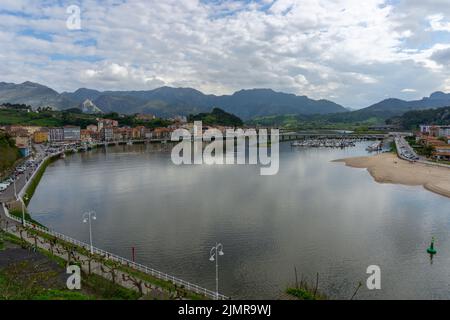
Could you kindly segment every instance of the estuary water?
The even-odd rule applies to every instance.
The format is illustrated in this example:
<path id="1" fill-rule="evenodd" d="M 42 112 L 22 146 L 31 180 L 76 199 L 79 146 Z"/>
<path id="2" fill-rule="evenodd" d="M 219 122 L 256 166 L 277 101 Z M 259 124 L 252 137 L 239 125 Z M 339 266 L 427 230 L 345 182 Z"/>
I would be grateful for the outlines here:
<path id="1" fill-rule="evenodd" d="M 251 165 L 213 166 L 203 165 L 175 166 L 170 159 L 170 145 L 142 145 L 110 147 L 72 155 L 51 164 L 44 175 L 29 206 L 34 218 L 52 229 L 89 243 L 88 226 L 82 222 L 82 213 L 88 210 L 95 210 L 98 218 L 93 223 L 93 241 L 95 246 L 131 259 L 132 247 L 136 247 L 136 261 L 210 289 L 215 290 L 215 264 L 209 261 L 209 251 L 216 242 L 222 243 L 225 255 L 219 257 L 219 292 L 234 298 L 261 299 L 283 299 L 285 289 L 295 281 L 294 266 L 300 276 L 313 283 L 319 273 L 319 289 L 335 299 L 350 299 L 360 280 L 363 285 L 355 299 L 450 299 L 450 200 L 417 187 L 375 183 L 366 170 L 350 168 L 331 160 L 347 157 L 366 155 L 365 147 L 371 142 L 362 142 L 352 149 L 321 149 L 293 148 L 287 143 L 280 144 L 280 170 L 276 176 L 260 176 L 260 166 Z M 365 284 L 368 277 L 366 270 L 371 264 L 381 267 L 381 290 L 368 290 Z M 432 261 L 426 252 L 432 236 L 436 237 L 437 254 Z"/>

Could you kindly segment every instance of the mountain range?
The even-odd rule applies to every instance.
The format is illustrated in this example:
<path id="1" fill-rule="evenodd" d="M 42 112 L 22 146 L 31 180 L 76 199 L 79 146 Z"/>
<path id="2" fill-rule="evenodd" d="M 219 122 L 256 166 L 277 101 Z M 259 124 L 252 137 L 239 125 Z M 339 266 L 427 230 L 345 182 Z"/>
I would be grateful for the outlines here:
<path id="1" fill-rule="evenodd" d="M 61 110 L 73 108 L 78 108 L 88 113 L 115 112 L 127 114 L 142 113 L 153 114 L 160 117 L 169 117 L 177 115 L 185 115 L 209 112 L 216 106 L 245 120 L 260 117 L 290 114 L 297 115 L 334 114 L 338 117 L 359 119 L 371 117 L 386 119 L 409 111 L 450 106 L 450 95 L 442 92 L 436 92 L 427 97 L 420 100 L 408 101 L 397 99 L 387 99 L 363 109 L 351 111 L 338 104 L 328 100 L 314 100 L 304 96 L 300 96 L 274 91 L 270 89 L 260 89 L 240 90 L 231 95 L 207 95 L 197 90 L 190 88 L 181 88 L 163 87 L 152 90 L 140 91 L 101 91 L 84 88 L 71 92 L 60 93 L 44 85 L 27 81 L 19 84 L 0 82 L 0 103 L 10 103 L 27 104 L 35 108 L 49 106 Z"/>

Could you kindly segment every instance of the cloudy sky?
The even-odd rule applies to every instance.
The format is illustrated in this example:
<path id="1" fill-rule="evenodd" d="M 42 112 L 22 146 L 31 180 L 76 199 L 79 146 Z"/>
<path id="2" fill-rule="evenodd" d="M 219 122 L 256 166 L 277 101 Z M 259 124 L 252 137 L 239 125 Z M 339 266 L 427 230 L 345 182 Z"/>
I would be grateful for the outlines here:
<path id="1" fill-rule="evenodd" d="M 83 87 L 105 90 L 152 89 L 159 86 L 192 87 L 207 93 L 228 94 L 240 89 L 267 88 L 311 97 L 329 99 L 352 108 L 364 107 L 388 97 L 396 97 L 410 100 L 420 98 L 438 90 L 450 92 L 450 1 L 446 0 L 179 0 L 44 0 L 0 0 L 0 81 L 17 83 L 29 80 L 47 85 L 59 91 L 70 91 Z M 74 31 L 76 12 L 67 9 L 72 5 L 80 7 L 81 29 Z"/>

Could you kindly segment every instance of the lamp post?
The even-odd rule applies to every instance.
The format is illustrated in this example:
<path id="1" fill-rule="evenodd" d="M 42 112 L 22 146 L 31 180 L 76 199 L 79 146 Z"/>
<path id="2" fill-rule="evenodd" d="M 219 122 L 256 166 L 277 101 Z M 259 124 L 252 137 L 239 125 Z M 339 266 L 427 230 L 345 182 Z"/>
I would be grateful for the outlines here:
<path id="1" fill-rule="evenodd" d="M 28 196 L 27 195 L 23 195 L 25 196 L 21 199 L 20 203 L 21 201 L 22 209 L 22 222 L 24 227 L 26 227 L 25 210 L 25 201 L 28 200 Z"/>
<path id="2" fill-rule="evenodd" d="M 26 226 L 25 213 L 25 209 L 24 200 L 21 201 L 22 209 L 22 223 L 24 227 Z"/>
<path id="3" fill-rule="evenodd" d="M 224 254 L 223 249 L 223 245 L 219 243 L 215 243 L 217 244 L 210 250 L 210 261 L 213 262 L 215 261 L 216 269 L 216 300 L 219 300 L 219 284 L 218 265 L 218 256 L 223 256 Z"/>
<path id="4" fill-rule="evenodd" d="M 96 213 L 93 211 L 88 211 L 83 214 L 83 222 L 85 223 L 89 223 L 89 234 L 90 240 L 91 254 L 94 254 L 92 236 L 92 225 L 91 221 L 94 220 L 96 220 Z"/>

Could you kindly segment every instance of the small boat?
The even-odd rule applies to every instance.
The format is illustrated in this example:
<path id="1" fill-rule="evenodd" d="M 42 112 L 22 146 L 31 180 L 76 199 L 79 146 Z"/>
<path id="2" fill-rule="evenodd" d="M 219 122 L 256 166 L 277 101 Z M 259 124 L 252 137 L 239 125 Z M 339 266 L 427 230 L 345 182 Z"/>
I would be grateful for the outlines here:
<path id="1" fill-rule="evenodd" d="M 133 145 L 133 142 L 131 141 L 127 141 L 127 145 Z"/>
<path id="2" fill-rule="evenodd" d="M 65 153 L 63 153 L 65 152 L 61 153 L 61 159 L 65 159 L 66 157 Z"/>
<path id="3" fill-rule="evenodd" d="M 296 141 L 292 143 L 291 144 L 292 147 L 296 147 L 305 146 L 305 144 L 298 141 Z"/>

